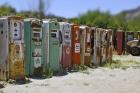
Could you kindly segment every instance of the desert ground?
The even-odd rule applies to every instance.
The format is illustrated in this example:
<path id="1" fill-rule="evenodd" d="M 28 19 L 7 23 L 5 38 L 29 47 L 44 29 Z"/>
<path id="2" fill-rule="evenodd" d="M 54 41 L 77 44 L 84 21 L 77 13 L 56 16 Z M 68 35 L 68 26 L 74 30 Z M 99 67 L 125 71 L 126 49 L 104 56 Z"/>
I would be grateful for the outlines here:
<path id="1" fill-rule="evenodd" d="M 118 68 L 112 69 L 104 67 L 101 67 L 93 69 L 89 68 L 87 70 L 83 71 L 68 73 L 67 75 L 61 76 L 53 76 L 52 78 L 46 79 L 31 79 L 30 78 L 31 82 L 27 84 L 20 84 L 22 85 L 14 84 L 7 84 L 6 83 L 5 88 L 0 89 L 0 93 L 140 93 L 140 67 L 134 68 L 130 66 L 130 67 L 126 69 L 122 69 Z M 128 61 L 135 61 L 140 62 L 140 57 L 135 57 L 130 55 L 122 56 L 115 55 L 114 57 L 113 55 L 113 60 Z"/>

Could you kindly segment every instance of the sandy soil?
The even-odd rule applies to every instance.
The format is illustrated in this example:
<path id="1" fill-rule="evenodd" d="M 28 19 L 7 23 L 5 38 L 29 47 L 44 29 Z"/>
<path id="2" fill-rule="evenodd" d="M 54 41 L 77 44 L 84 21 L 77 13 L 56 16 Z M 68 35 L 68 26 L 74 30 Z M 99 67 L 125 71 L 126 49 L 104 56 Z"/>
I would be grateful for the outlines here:
<path id="1" fill-rule="evenodd" d="M 31 79 L 32 82 L 28 84 L 18 85 L 12 85 L 8 84 L 5 88 L 0 90 L 1 91 L 2 91 L 5 93 L 140 93 L 140 70 L 138 67 L 137 69 L 129 68 L 127 70 L 117 69 L 112 70 L 107 68 L 103 68 L 91 69 L 89 67 L 89 69 L 83 72 L 78 72 L 70 73 L 64 76 L 54 76 L 53 78 L 47 79 Z M 118 58 L 120 59 L 119 55 Z M 115 58 L 117 59 L 116 56 Z M 126 58 L 125 56 L 124 58 Z M 128 58 L 130 58 L 129 56 Z"/>

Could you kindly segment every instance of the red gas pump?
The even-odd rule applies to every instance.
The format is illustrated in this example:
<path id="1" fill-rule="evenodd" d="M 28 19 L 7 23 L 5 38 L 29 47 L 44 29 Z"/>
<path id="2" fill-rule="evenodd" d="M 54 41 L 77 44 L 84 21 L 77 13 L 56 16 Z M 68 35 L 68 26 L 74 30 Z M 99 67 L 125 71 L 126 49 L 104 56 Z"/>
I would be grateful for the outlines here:
<path id="1" fill-rule="evenodd" d="M 124 39 L 125 37 L 124 36 L 124 32 L 122 30 L 118 30 L 117 33 L 117 51 L 118 55 L 122 55 L 124 50 L 124 45 L 125 47 L 124 43 Z"/>
<path id="2" fill-rule="evenodd" d="M 63 70 L 64 69 L 70 68 L 71 64 L 71 27 L 69 23 L 63 22 L 58 23 L 60 24 L 60 29 L 62 33 L 62 37 L 63 41 L 62 39 L 63 43 L 62 41 L 62 48 L 61 46 L 62 50 L 61 48 L 62 51 L 61 56 L 62 54 L 60 62 L 62 66 Z"/>
<path id="3" fill-rule="evenodd" d="M 80 59 L 80 30 L 79 25 L 73 24 L 71 25 L 72 39 L 71 37 L 72 41 L 72 49 L 71 47 L 72 51 L 72 65 L 80 65 L 81 64 Z"/>

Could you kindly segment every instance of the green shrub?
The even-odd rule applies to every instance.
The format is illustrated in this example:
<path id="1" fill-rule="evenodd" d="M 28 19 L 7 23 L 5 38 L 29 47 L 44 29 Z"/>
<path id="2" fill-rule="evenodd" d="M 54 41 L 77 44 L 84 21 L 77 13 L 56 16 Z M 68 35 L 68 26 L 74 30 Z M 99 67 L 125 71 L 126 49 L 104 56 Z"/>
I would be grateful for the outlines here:
<path id="1" fill-rule="evenodd" d="M 48 78 L 52 78 L 53 74 L 53 70 L 50 68 L 48 68 L 45 73 L 45 77 Z"/>

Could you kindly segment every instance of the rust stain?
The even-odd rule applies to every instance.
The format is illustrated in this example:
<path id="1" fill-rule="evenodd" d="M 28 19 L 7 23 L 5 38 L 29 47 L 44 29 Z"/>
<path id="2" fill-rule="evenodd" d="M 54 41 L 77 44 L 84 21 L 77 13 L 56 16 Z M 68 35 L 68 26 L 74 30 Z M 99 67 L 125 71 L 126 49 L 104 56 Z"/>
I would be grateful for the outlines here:
<path id="1" fill-rule="evenodd" d="M 94 49 L 93 53 L 94 51 L 93 55 L 94 53 L 93 58 L 94 58 L 93 60 L 94 62 L 93 61 L 94 65 L 100 66 L 98 65 L 100 65 L 108 60 L 112 60 L 113 50 L 113 44 L 112 40 L 113 42 L 112 38 L 113 34 L 111 29 L 107 29 L 97 28 L 94 32 L 94 44 L 92 41 L 92 45 L 94 48 Z"/>
<path id="2" fill-rule="evenodd" d="M 24 76 L 24 64 L 23 53 L 20 52 L 23 52 L 18 49 L 21 49 L 22 51 L 22 45 L 18 44 L 19 45 L 12 43 L 14 44 L 10 44 L 10 52 L 9 50 L 10 54 L 10 59 L 9 57 L 10 63 L 10 78 L 15 79 L 22 79 Z"/>

